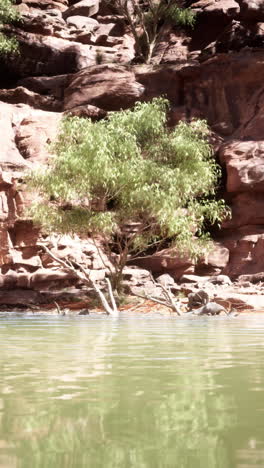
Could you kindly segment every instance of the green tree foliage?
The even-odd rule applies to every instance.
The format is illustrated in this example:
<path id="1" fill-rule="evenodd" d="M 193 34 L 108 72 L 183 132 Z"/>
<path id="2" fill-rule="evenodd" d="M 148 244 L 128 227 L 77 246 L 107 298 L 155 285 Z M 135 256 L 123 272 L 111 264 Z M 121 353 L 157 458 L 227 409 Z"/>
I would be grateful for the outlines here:
<path id="1" fill-rule="evenodd" d="M 141 3 L 135 0 L 110 0 L 109 3 L 114 5 L 118 11 L 123 15 L 129 24 L 135 40 L 137 56 L 143 62 L 149 63 L 152 57 L 153 52 L 158 41 L 160 33 L 163 29 L 164 25 L 170 25 L 187 27 L 193 27 L 195 22 L 195 13 L 189 8 L 181 8 L 175 0 L 147 0 Z"/>
<path id="2" fill-rule="evenodd" d="M 17 52 L 18 48 L 17 41 L 13 38 L 8 37 L 3 33 L 1 31 L 3 29 L 3 25 L 12 23 L 18 20 L 19 16 L 18 12 L 14 8 L 12 2 L 9 0 L 0 0 L 0 51 L 0 55 L 4 55 L 12 53 Z"/>
<path id="3" fill-rule="evenodd" d="M 221 221 L 227 212 L 223 200 L 215 201 L 215 191 L 219 173 L 219 169 L 212 156 L 212 150 L 207 140 L 208 130 L 205 121 L 197 120 L 189 124 L 181 122 L 171 132 L 166 126 L 166 114 L 168 103 L 164 98 L 157 98 L 148 103 L 137 103 L 133 109 L 110 114 L 109 120 L 93 123 L 88 119 L 74 117 L 65 119 L 58 140 L 53 149 L 58 155 L 51 160 L 49 168 L 32 174 L 31 186 L 38 189 L 44 200 L 31 207 L 34 219 L 46 228 L 63 233 L 99 234 L 107 239 L 107 244 L 119 255 L 115 257 L 117 271 L 120 276 L 128 257 L 145 249 L 151 245 L 157 247 L 165 241 L 176 245 L 183 251 L 187 250 L 195 255 L 199 249 L 199 241 L 194 242 L 194 234 L 201 240 L 204 236 L 204 225 Z"/>

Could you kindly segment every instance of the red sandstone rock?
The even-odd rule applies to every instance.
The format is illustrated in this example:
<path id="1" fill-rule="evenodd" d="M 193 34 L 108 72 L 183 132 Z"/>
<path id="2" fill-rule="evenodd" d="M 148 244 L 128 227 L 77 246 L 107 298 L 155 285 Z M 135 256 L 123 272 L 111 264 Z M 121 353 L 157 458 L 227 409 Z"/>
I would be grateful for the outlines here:
<path id="1" fill-rule="evenodd" d="M 25 4 L 21 3 L 17 8 L 23 17 L 23 23 L 20 25 L 23 30 L 29 33 L 33 33 L 39 35 L 54 35 L 59 32 L 67 30 L 65 22 L 62 18 L 61 12 L 59 10 L 44 12 L 40 12 L 39 10 L 31 9 Z"/>
<path id="2" fill-rule="evenodd" d="M 10 232 L 12 239 L 12 247 L 17 248 L 22 248 L 35 246 L 39 236 L 39 229 L 33 225 L 32 221 L 28 220 L 17 220 L 14 224 Z"/>
<path id="3" fill-rule="evenodd" d="M 82 44 L 59 37 L 49 36 L 41 36 L 20 30 L 16 30 L 16 35 L 20 45 L 20 54 L 14 57 L 10 60 L 6 62 L 5 67 L 9 73 L 16 74 L 16 76 L 21 77 L 36 75 L 50 75 L 70 73 L 88 66 L 95 64 L 95 59 L 96 51 L 91 49 L 91 46 Z"/>
<path id="4" fill-rule="evenodd" d="M 45 299 L 41 293 L 37 291 L 28 290 L 16 288 L 15 290 L 7 290 L 0 288 L 0 304 L 11 306 L 19 306 L 26 307 L 32 305 L 40 304 L 45 302 Z"/>
<path id="5" fill-rule="evenodd" d="M 244 312 L 252 310 L 259 311 L 264 311 L 264 295 L 258 294 L 256 291 L 255 294 L 243 294 L 240 292 L 235 293 L 231 290 L 232 291 L 221 291 L 219 295 L 214 298 L 214 301 L 222 305 L 221 301 L 225 301 L 225 306 L 228 311 L 228 304 L 232 311 L 233 310 L 241 312 Z"/>
<path id="6" fill-rule="evenodd" d="M 57 113 L 39 111 L 35 111 L 21 121 L 19 127 L 18 125 L 15 131 L 15 139 L 17 147 L 20 153 L 25 159 L 37 164 L 46 161 L 50 154 L 49 151 L 49 143 L 55 140 L 58 130 L 61 115 Z"/>
<path id="7" fill-rule="evenodd" d="M 226 274 L 232 278 L 235 278 L 240 275 L 247 274 L 251 274 L 264 271 L 264 258 L 262 253 L 263 249 L 264 230 L 262 225 L 248 225 L 246 226 L 242 226 L 235 229 L 225 230 L 222 231 L 222 243 L 229 249 L 229 261 L 222 273 Z"/>
<path id="8" fill-rule="evenodd" d="M 64 88 L 67 87 L 68 82 L 71 76 L 66 74 L 67 75 L 48 76 L 30 77 L 19 80 L 18 83 L 19 86 L 25 87 L 34 92 L 40 94 L 52 96 L 62 102 L 64 92 Z"/>
<path id="9" fill-rule="evenodd" d="M 0 168 L 8 168 L 19 169 L 24 168 L 28 165 L 19 152 L 16 145 L 14 135 L 13 127 L 13 123 L 19 115 L 23 116 L 23 109 L 18 109 L 6 103 L 0 102 L 0 122 L 1 134 L 0 157 Z M 27 111 L 25 109 L 25 114 Z"/>
<path id="10" fill-rule="evenodd" d="M 125 267 L 123 271 L 123 276 L 124 280 L 127 280 L 132 281 L 135 285 L 139 285 L 144 284 L 144 282 L 152 280 L 151 279 L 151 275 L 149 271 L 147 270 L 135 267 Z"/>
<path id="11" fill-rule="evenodd" d="M 191 39 L 190 37 L 186 37 L 186 34 L 182 31 L 177 31 L 177 32 L 170 27 L 166 27 L 160 34 L 158 42 L 154 50 L 153 58 L 152 63 L 176 63 L 174 62 L 182 63 L 187 62 L 189 53 L 189 46 Z"/>
<path id="12" fill-rule="evenodd" d="M 263 0 L 237 0 L 240 6 L 241 11 L 240 16 L 248 21 L 264 21 L 264 5 Z"/>
<path id="13" fill-rule="evenodd" d="M 12 245 L 9 233 L 8 232 L 6 226 L 2 226 L 4 227 L 0 227 L 0 268 L 4 265 L 10 263 L 11 259 L 9 253 L 10 248 Z"/>
<path id="14" fill-rule="evenodd" d="M 264 102 L 263 83 L 258 82 L 259 76 L 263 78 L 263 57 L 261 52 L 258 52 L 255 57 L 258 63 L 256 71 L 259 74 L 256 76 L 257 84 L 255 85 L 248 83 L 246 84 L 250 87 L 244 89 L 250 89 L 251 91 L 248 95 L 248 99 L 244 103 L 244 111 L 241 115 L 241 125 L 237 130 L 234 135 L 235 139 L 237 137 L 243 140 L 256 140 L 263 141 L 264 115 Z"/>
<path id="15" fill-rule="evenodd" d="M 34 276 L 34 288 L 68 286 L 73 280 L 62 276 L 54 277 L 56 265 L 38 246 L 38 233 L 28 221 L 16 221 L 23 211 L 24 205 L 31 202 L 32 195 L 28 196 L 14 180 L 23 178 L 23 169 L 45 162 L 48 156 L 48 141 L 55 139 L 61 114 L 36 110 L 31 108 L 55 110 L 64 105 L 72 114 L 96 119 L 106 115 L 106 111 L 129 107 L 137 100 L 166 94 L 173 106 L 174 124 L 181 118 L 187 120 L 192 117 L 205 117 L 220 136 L 219 140 L 229 138 L 220 148 L 220 159 L 227 172 L 227 190 L 234 217 L 225 224 L 219 242 L 209 256 L 195 268 L 195 272 L 215 274 L 221 270 L 233 277 L 242 274 L 264 271 L 263 245 L 264 239 L 264 224 L 262 194 L 263 189 L 264 67 L 264 53 L 258 45 L 263 39 L 262 2 L 243 0 L 200 1 L 193 4 L 198 13 L 196 28 L 186 33 L 165 28 L 155 52 L 154 62 L 164 64 L 160 66 L 122 66 L 115 64 L 95 66 L 97 50 L 103 55 L 103 61 L 129 62 L 134 56 L 134 42 L 123 19 L 104 6 L 100 6 L 100 14 L 93 22 L 99 28 L 91 33 L 86 29 L 76 29 L 80 24 L 71 25 L 71 15 L 80 15 L 79 4 L 69 6 L 67 1 L 25 0 L 18 7 L 24 15 L 24 21 L 16 31 L 21 47 L 21 56 L 12 58 L 4 65 L 1 80 L 6 72 L 11 72 L 14 82 L 19 77 L 27 77 L 18 84 L 24 87 L 0 92 L 0 97 L 11 104 L 0 102 L 0 123 L 1 135 L 0 158 L 0 220 L 0 259 L 2 288 L 19 288 L 17 297 L 6 296 L 6 301 L 13 304 L 31 300 L 42 301 L 43 297 L 35 291 L 23 296 L 20 288 L 29 288 L 31 276 L 42 272 L 42 276 Z M 63 258 L 74 258 L 87 267 L 93 266 L 95 279 L 102 280 L 107 270 L 100 263 L 96 249 L 84 240 L 76 239 L 72 242 L 64 240 L 54 243 L 54 252 Z M 194 266 L 190 260 L 176 258 L 165 252 L 160 255 L 144 258 L 145 266 L 161 273 L 169 271 L 177 278 L 184 272 L 194 272 Z M 87 15 L 81 18 L 82 27 L 87 25 Z M 87 8 L 90 1 L 96 7 L 96 0 L 81 2 Z M 203 61 L 200 65 L 197 60 L 199 56 Z M 68 25 L 62 17 L 69 18 Z M 6 88 L 11 86 L 7 79 Z M 207 46 L 207 51 L 199 52 Z"/>
<path id="16" fill-rule="evenodd" d="M 230 229 L 231 228 L 236 228 L 240 226 L 249 225 L 264 225 L 264 212 L 263 208 L 264 206 L 263 193 L 253 193 L 243 192 L 238 194 L 232 198 L 231 206 L 232 210 L 232 218 L 223 223 L 223 227 Z"/>
<path id="17" fill-rule="evenodd" d="M 263 66 L 264 54 L 263 50 L 257 50 L 253 54 L 245 52 L 232 55 L 224 54 L 209 60 L 198 67 L 183 68 L 180 73 L 184 81 L 185 95 L 186 99 L 185 103 L 187 114 L 191 117 L 196 109 L 200 111 L 200 116 L 206 117 L 215 131 L 227 135 L 231 135 L 237 128 L 242 133 L 242 125 L 246 118 L 246 114 L 251 113 L 245 125 L 247 129 L 247 135 L 256 134 L 257 128 L 254 132 L 252 119 L 254 120 L 256 115 L 253 109 L 256 109 L 256 113 L 262 115 L 261 120 L 263 121 L 263 113 L 261 113 L 263 98 L 262 94 L 264 79 L 264 68 Z M 250 131 L 248 127 L 252 121 L 252 127 Z"/>
<path id="18" fill-rule="evenodd" d="M 133 260 L 133 264 L 134 264 L 144 269 L 148 269 L 155 274 L 160 274 L 168 272 L 173 278 L 177 279 L 186 273 L 192 273 L 194 270 L 194 265 L 193 261 L 189 258 L 184 257 L 179 255 L 175 249 L 169 248 L 171 249 L 165 249 L 150 256 L 143 257 Z"/>
<path id="19" fill-rule="evenodd" d="M 98 29 L 96 30 L 96 34 L 98 38 L 102 38 L 101 39 L 97 39 L 97 43 L 101 42 L 103 37 L 104 37 L 106 41 L 108 37 L 111 36 L 115 35 L 116 22 L 109 22 L 107 23 L 101 23 L 103 24 L 98 23 Z M 114 38 L 120 40 L 120 37 L 116 37 Z M 100 44 L 103 45 L 105 44 Z"/>
<path id="20" fill-rule="evenodd" d="M 213 15 L 218 16 L 223 15 L 233 17 L 238 14 L 240 10 L 238 2 L 231 0 L 208 0 L 210 1 L 204 0 L 200 0 L 192 4 L 192 8 L 196 11 L 200 13 L 209 13 L 212 17 Z"/>
<path id="21" fill-rule="evenodd" d="M 74 16 L 78 15 L 87 17 L 92 16 L 93 16 L 98 12 L 99 8 L 99 1 L 97 0 L 82 0 L 77 3 L 76 3 L 66 10 L 63 14 L 63 16 L 65 19 L 71 16 Z"/>
<path id="22" fill-rule="evenodd" d="M 220 151 L 220 159 L 223 164 L 225 164 L 227 172 L 227 191 L 231 193 L 248 192 L 264 192 L 264 140 L 260 141 L 244 141 L 236 140 L 221 146 Z"/>
<path id="23" fill-rule="evenodd" d="M 61 103 L 53 97 L 47 96 L 43 96 L 39 94 L 33 92 L 21 86 L 14 89 L 4 89 L 0 90 L 0 100 L 8 103 L 15 104 L 21 103 L 26 104 L 34 108 L 45 110 L 56 111 L 61 111 Z"/>
<path id="24" fill-rule="evenodd" d="M 0 171 L 0 190 L 6 189 L 12 187 L 13 184 L 12 177 L 11 173 L 2 171 Z"/>
<path id="25" fill-rule="evenodd" d="M 221 243 L 214 242 L 211 247 L 209 251 L 205 254 L 204 258 L 199 260 L 195 268 L 195 272 L 198 274 L 216 275 L 222 271 L 227 265 L 229 261 L 229 252 L 228 248 Z"/>
<path id="26" fill-rule="evenodd" d="M 10 264 L 12 264 L 12 268 L 16 268 L 18 271 L 21 267 L 27 271 L 33 271 L 37 270 L 42 267 L 42 264 L 39 256 L 37 255 L 27 255 L 26 251 L 24 256 L 24 249 L 11 249 L 10 252 Z"/>
<path id="27" fill-rule="evenodd" d="M 262 47 L 264 43 L 263 33 L 258 33 L 258 29 L 257 29 L 255 24 L 249 23 L 241 24 L 239 21 L 233 20 L 222 32 L 217 39 L 204 48 L 199 57 L 199 61 L 207 60 L 211 56 L 221 53 L 229 53 L 232 51 L 239 51 L 249 47 Z"/>
<path id="28" fill-rule="evenodd" d="M 68 115 L 80 117 L 84 117 L 89 118 L 95 121 L 95 120 L 99 120 L 106 117 L 107 116 L 107 112 L 95 106 L 89 105 L 90 104 L 86 105 L 83 105 L 75 107 L 71 109 L 67 112 L 66 110 L 65 114 Z"/>
<path id="29" fill-rule="evenodd" d="M 134 73 L 130 71 L 128 67 L 122 67 L 112 64 L 107 65 L 100 65 L 87 68 L 74 75 L 65 91 L 64 105 L 65 111 L 78 106 L 90 104 L 105 110 L 118 110 L 122 108 L 126 108 L 134 104 L 134 102 L 140 98 L 144 92 L 144 87 L 136 81 Z"/>
<path id="30" fill-rule="evenodd" d="M 88 18 L 83 16 L 79 16 L 75 15 L 77 16 L 72 16 L 68 17 L 66 21 L 67 25 L 76 27 L 78 29 L 85 29 L 86 34 L 87 33 L 93 31 L 97 29 L 99 25 L 98 21 L 92 18 Z"/>
<path id="31" fill-rule="evenodd" d="M 59 9 L 63 9 L 67 8 L 68 1 L 66 0 L 57 0 L 53 1 L 49 0 L 22 0 L 22 3 L 29 5 L 31 7 L 35 8 L 39 10 L 43 10 L 50 9 L 50 8 L 52 4 L 52 7 L 61 10 Z"/>
<path id="32" fill-rule="evenodd" d="M 30 287 L 34 290 L 57 289 L 58 287 L 65 286 L 72 284 L 74 280 L 76 280 L 73 274 L 67 271 L 62 271 L 60 268 L 56 271 L 48 269 L 38 269 L 38 271 L 32 274 L 30 278 Z"/>

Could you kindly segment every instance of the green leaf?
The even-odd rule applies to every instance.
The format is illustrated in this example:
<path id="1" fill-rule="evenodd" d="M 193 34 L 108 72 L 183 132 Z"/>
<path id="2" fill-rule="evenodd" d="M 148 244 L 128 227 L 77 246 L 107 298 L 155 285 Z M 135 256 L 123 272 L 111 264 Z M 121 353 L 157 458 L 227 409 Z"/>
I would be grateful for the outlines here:
<path id="1" fill-rule="evenodd" d="M 197 120 L 190 123 L 180 122 L 173 130 L 169 130 L 166 125 L 168 102 L 165 98 L 157 98 L 147 103 L 137 103 L 133 109 L 110 114 L 108 120 L 93 123 L 88 119 L 74 117 L 63 119 L 60 133 L 57 140 L 51 149 L 58 155 L 51 159 L 49 167 L 44 170 L 31 174 L 29 183 L 32 188 L 37 189 L 43 200 L 31 208 L 34 220 L 49 229 L 61 232 L 90 233 L 111 236 L 115 250 L 126 248 L 131 252 L 144 249 L 154 242 L 161 241 L 171 242 L 196 257 L 207 238 L 204 226 L 219 223 L 229 214 L 223 200 L 215 200 L 215 194 L 220 173 L 220 169 L 213 158 L 212 149 L 208 142 L 209 131 L 205 121 Z M 128 222 L 135 227 L 131 231 L 124 231 L 123 225 Z M 200 242 L 194 242 L 194 235 L 200 238 Z M 119 245 L 116 241 L 118 235 Z"/>

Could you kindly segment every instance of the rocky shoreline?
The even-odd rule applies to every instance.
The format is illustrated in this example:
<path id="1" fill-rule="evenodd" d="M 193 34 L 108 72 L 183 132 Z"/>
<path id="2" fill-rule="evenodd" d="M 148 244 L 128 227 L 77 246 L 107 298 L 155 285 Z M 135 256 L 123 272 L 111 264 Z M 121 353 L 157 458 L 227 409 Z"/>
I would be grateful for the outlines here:
<path id="1" fill-rule="evenodd" d="M 151 274 L 146 270 L 130 267 L 125 269 L 124 276 L 124 285 L 126 293 L 122 298 L 118 308 L 120 312 L 131 312 L 142 313 L 155 312 L 167 315 L 175 315 L 174 311 L 149 299 L 151 296 L 158 298 L 162 297 L 162 292 L 159 288 L 159 283 L 167 288 L 173 295 L 179 306 L 180 310 L 183 315 L 191 309 L 196 309 L 207 302 L 218 304 L 229 314 L 236 313 L 253 313 L 264 312 L 264 290 L 260 275 L 251 278 L 255 283 L 248 281 L 248 277 L 242 278 L 233 284 L 228 276 L 222 275 L 210 277 L 190 275 L 183 275 L 180 282 L 176 283 L 170 275 L 164 274 L 156 278 L 155 284 Z M 87 315 L 95 313 L 105 313 L 91 290 L 80 291 L 78 296 L 70 288 L 63 293 L 59 292 L 51 297 L 49 293 L 42 302 L 33 301 L 29 304 L 6 304 L 0 305 L 0 311 L 9 312 L 25 312 L 33 314 L 70 315 Z M 203 298 L 200 303 L 198 298 L 207 296 L 207 301 L 203 302 Z M 193 302 L 193 297 L 198 299 Z"/>

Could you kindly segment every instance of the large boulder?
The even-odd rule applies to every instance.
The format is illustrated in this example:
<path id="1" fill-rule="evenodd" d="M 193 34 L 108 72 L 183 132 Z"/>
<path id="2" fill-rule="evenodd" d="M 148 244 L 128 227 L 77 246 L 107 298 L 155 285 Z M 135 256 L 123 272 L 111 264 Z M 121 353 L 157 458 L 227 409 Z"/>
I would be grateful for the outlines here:
<path id="1" fill-rule="evenodd" d="M 83 16 L 79 16 L 77 15 L 75 16 L 71 16 L 67 18 L 66 22 L 68 26 L 73 26 L 77 28 L 78 29 L 85 29 L 86 33 L 89 32 L 93 31 L 97 29 L 99 25 L 98 21 L 92 18 L 87 18 Z"/>
<path id="2" fill-rule="evenodd" d="M 91 49 L 91 46 L 53 36 L 43 36 L 16 29 L 16 36 L 20 46 L 20 54 L 8 58 L 3 65 L 4 69 L 7 73 L 11 74 L 17 78 L 21 78 L 29 76 L 46 75 L 57 75 L 75 72 L 87 66 L 95 64 L 96 50 Z"/>
<path id="3" fill-rule="evenodd" d="M 56 111 L 60 111 L 62 106 L 61 102 L 56 99 L 55 97 L 51 96 L 41 95 L 21 86 L 19 86 L 13 89 L 0 89 L 0 100 L 8 103 L 15 104 L 26 104 L 34 108 L 45 110 Z"/>
<path id="4" fill-rule="evenodd" d="M 65 19 L 72 16 L 82 16 L 89 17 L 94 15 L 98 12 L 99 8 L 99 0 L 81 0 L 80 2 L 76 3 L 66 10 L 63 14 L 63 18 Z"/>
<path id="5" fill-rule="evenodd" d="M 67 85 L 69 81 L 71 75 L 65 74 L 64 75 L 48 76 L 36 76 L 24 78 L 18 81 L 17 85 L 27 88 L 33 92 L 54 98 L 54 99 L 62 102 L 64 93 L 64 89 Z"/>
<path id="6" fill-rule="evenodd" d="M 78 106 L 90 104 L 105 110 L 118 110 L 132 106 L 144 93 L 144 86 L 136 81 L 135 74 L 131 71 L 129 67 L 114 65 L 116 64 L 110 64 L 106 65 L 100 65 L 84 69 L 72 76 L 68 86 L 65 91 L 64 104 L 64 109 L 67 110 Z"/>
<path id="7" fill-rule="evenodd" d="M 172 278 L 176 279 L 180 278 L 183 274 L 188 273 L 192 273 L 194 270 L 194 264 L 193 260 L 185 256 L 179 254 L 179 252 L 174 248 L 169 248 L 147 256 L 138 258 L 132 261 L 133 263 L 140 267 L 151 271 L 155 275 L 159 274 L 168 273 Z"/>

